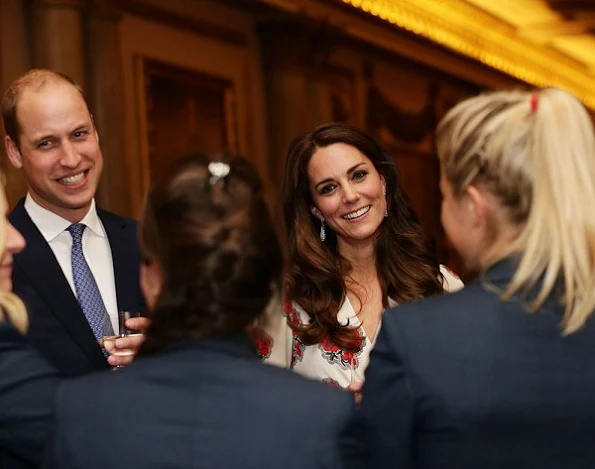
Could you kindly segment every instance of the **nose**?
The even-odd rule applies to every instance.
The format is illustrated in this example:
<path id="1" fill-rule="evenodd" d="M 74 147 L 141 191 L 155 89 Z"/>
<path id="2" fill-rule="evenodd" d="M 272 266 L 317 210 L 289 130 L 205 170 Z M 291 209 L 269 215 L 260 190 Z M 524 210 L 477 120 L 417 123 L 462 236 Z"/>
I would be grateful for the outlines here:
<path id="1" fill-rule="evenodd" d="M 60 161 L 60 165 L 70 168 L 76 168 L 79 164 L 81 160 L 81 157 L 73 143 L 67 140 L 63 144 L 62 149 L 63 149 Z"/>
<path id="2" fill-rule="evenodd" d="M 8 222 L 7 225 L 7 235 L 5 251 L 12 253 L 12 254 L 20 252 L 25 248 L 26 244 L 24 237 L 21 234 L 13 225 Z"/>
<path id="3" fill-rule="evenodd" d="M 359 197 L 359 195 L 356 189 L 350 184 L 346 184 L 344 188 L 343 189 L 343 197 L 344 203 L 351 204 L 357 201 Z"/>

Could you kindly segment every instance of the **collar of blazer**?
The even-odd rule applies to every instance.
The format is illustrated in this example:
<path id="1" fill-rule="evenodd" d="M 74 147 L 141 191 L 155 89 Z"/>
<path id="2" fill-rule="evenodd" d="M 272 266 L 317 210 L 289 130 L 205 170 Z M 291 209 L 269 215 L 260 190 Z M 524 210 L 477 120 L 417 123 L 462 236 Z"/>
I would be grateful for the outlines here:
<path id="1" fill-rule="evenodd" d="M 38 295 L 62 324 L 72 338 L 94 363 L 105 363 L 105 359 L 96 341 L 77 300 L 60 267 L 51 249 L 27 213 L 22 199 L 10 215 L 10 221 L 22 234 L 27 242 L 26 248 L 14 257 L 15 268 L 27 279 L 29 284 L 26 288 L 31 289 Z M 118 308 L 129 308 L 135 305 L 138 288 L 138 279 L 139 259 L 136 238 L 136 224 L 131 220 L 117 216 L 98 208 L 98 214 L 105 228 L 110 244 L 113 259 Z M 17 285 L 15 292 L 26 298 L 30 291 L 19 291 Z"/>

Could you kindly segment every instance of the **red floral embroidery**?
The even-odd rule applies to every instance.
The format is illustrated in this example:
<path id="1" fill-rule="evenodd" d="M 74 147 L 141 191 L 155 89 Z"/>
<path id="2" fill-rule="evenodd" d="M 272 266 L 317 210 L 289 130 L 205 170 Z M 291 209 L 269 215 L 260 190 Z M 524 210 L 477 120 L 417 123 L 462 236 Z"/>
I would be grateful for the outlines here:
<path id="1" fill-rule="evenodd" d="M 273 341 L 272 337 L 260 327 L 254 327 L 252 330 L 252 336 L 257 349 L 257 353 L 262 360 L 269 358 L 271 354 L 272 349 Z"/>
<path id="2" fill-rule="evenodd" d="M 337 381 L 331 378 L 326 378 L 322 380 L 322 382 L 336 388 L 341 388 L 341 387 Z"/>
<path id="3" fill-rule="evenodd" d="M 292 329 L 292 354 L 290 368 L 293 368 L 296 363 L 303 361 L 304 354 L 306 347 L 297 335 L 296 331 Z M 301 319 L 299 313 L 294 309 L 291 301 L 284 301 L 284 313 L 288 320 L 290 324 L 298 326 L 302 325 Z"/>
<path id="4" fill-rule="evenodd" d="M 359 367 L 359 360 L 358 356 L 361 354 L 361 350 L 357 352 L 349 352 L 342 349 L 332 342 L 332 340 L 328 336 L 323 339 L 319 345 L 319 348 L 323 357 L 331 364 L 338 364 L 343 370 L 356 369 Z"/>

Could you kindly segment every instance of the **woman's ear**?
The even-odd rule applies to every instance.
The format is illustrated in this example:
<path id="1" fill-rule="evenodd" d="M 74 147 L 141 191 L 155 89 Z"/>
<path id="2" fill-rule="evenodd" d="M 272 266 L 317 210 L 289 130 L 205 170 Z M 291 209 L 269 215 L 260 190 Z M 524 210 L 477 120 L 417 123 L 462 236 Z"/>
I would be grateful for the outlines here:
<path id="1" fill-rule="evenodd" d="M 488 202 L 484 194 L 476 187 L 470 184 L 465 191 L 467 207 L 466 208 L 467 211 L 473 226 L 478 226 L 484 222 L 488 206 Z"/>
<path id="2" fill-rule="evenodd" d="M 311 208 L 311 213 L 318 219 L 321 221 L 324 221 L 324 218 L 318 208 L 314 207 Z"/>
<path id="3" fill-rule="evenodd" d="M 145 298 L 149 310 L 153 310 L 157 299 L 161 291 L 163 281 L 161 267 L 155 262 L 143 262 L 140 267 L 140 280 L 141 288 Z"/>

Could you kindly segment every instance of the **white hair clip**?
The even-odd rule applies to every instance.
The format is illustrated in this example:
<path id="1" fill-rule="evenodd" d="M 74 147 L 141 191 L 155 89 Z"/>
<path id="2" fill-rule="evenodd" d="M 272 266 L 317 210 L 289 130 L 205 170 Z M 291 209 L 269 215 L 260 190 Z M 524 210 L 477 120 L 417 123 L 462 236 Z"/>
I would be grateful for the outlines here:
<path id="1" fill-rule="evenodd" d="M 210 162 L 208 165 L 208 169 L 211 174 L 210 182 L 211 186 L 217 183 L 229 174 L 230 170 L 230 166 L 228 164 L 220 162 Z"/>

